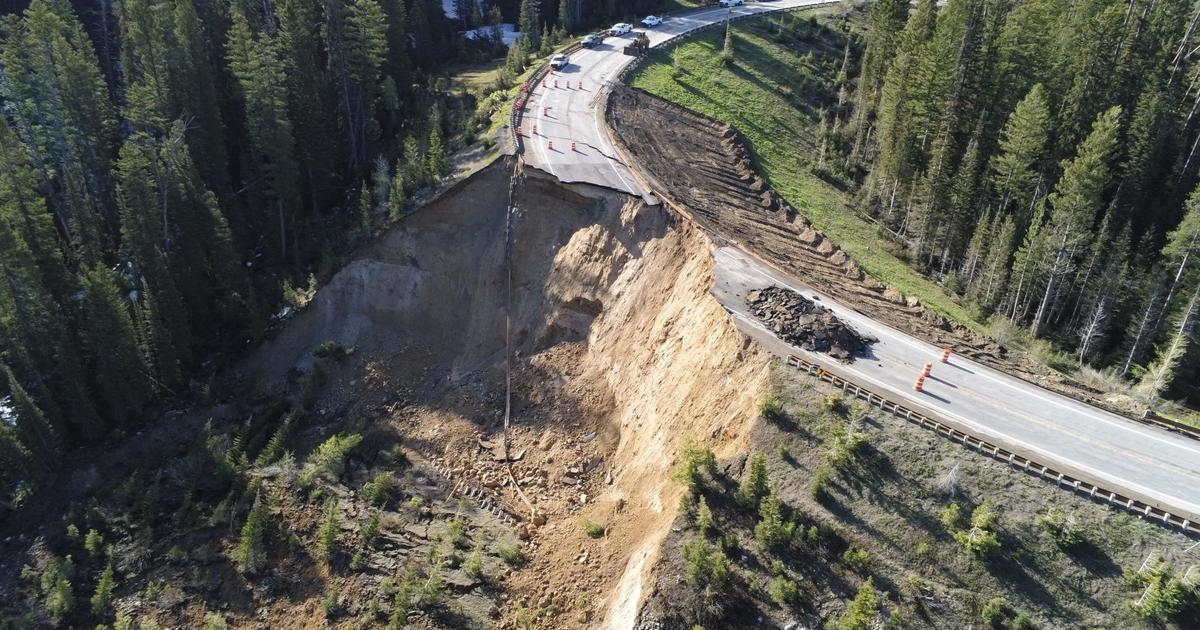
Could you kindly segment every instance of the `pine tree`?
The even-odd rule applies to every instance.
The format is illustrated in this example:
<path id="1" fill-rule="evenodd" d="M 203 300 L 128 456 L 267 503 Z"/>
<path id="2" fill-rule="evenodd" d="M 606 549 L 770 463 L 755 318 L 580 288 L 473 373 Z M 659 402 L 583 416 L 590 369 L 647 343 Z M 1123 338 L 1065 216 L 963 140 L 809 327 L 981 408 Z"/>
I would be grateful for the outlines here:
<path id="1" fill-rule="evenodd" d="M 1013 211 L 1017 219 L 1021 232 L 1028 226 L 1031 197 L 1036 187 L 1041 164 L 1048 146 L 1051 122 L 1048 101 L 1043 87 L 1039 83 L 1019 102 L 1008 119 L 1001 134 L 998 152 L 989 165 L 989 179 L 998 211 L 1002 213 Z"/>
<path id="2" fill-rule="evenodd" d="M 0 366 L 7 383 L 17 438 L 26 451 L 33 455 L 33 459 L 44 472 L 53 468 L 61 455 L 62 445 L 59 437 L 42 411 L 33 400 L 7 365 Z"/>
<path id="3" fill-rule="evenodd" d="M 390 182 L 388 193 L 388 217 L 393 220 L 399 219 L 403 215 L 406 201 L 406 197 L 404 181 L 404 172 L 400 160 L 397 160 Z"/>
<path id="4" fill-rule="evenodd" d="M 273 44 L 267 36 L 254 37 L 244 15 L 236 8 L 232 13 L 226 47 L 231 71 L 237 79 L 243 94 L 254 163 L 265 179 L 270 204 L 274 209 L 274 220 L 269 223 L 276 235 L 280 260 L 287 260 L 293 236 L 294 211 L 298 203 L 297 172 L 291 123 L 287 115 L 287 95 L 282 65 L 277 58 Z"/>
<path id="5" fill-rule="evenodd" d="M 872 5 L 870 12 L 866 48 L 863 55 L 856 95 L 855 124 L 856 134 L 854 156 L 858 155 L 867 135 L 869 122 L 878 104 L 883 83 L 900 43 L 900 37 L 908 16 L 909 2 L 902 0 L 881 0 Z"/>
<path id="6" fill-rule="evenodd" d="M 362 235 L 368 238 L 374 234 L 374 206 L 372 202 L 370 190 L 365 181 L 360 186 L 358 205 L 359 221 L 360 228 Z"/>
<path id="7" fill-rule="evenodd" d="M 542 19 L 541 21 L 540 10 L 541 5 L 540 0 L 521 0 L 517 25 L 519 32 L 528 38 L 532 47 L 539 47 L 541 43 L 540 38 Z"/>
<path id="8" fill-rule="evenodd" d="M 427 154 L 427 170 L 429 181 L 436 183 L 450 171 L 450 165 L 443 146 L 441 132 L 437 125 L 431 126 Z"/>
<path id="9" fill-rule="evenodd" d="M 116 171 L 120 187 L 119 203 L 121 222 L 121 255 L 131 266 L 127 271 L 146 281 L 157 298 L 160 316 L 170 331 L 172 344 L 180 361 L 186 364 L 192 340 L 189 314 L 171 270 L 167 253 L 172 246 L 184 243 L 177 223 L 179 202 L 173 165 L 160 153 L 157 141 L 144 132 L 138 132 L 129 138 L 121 149 Z"/>
<path id="10" fill-rule="evenodd" d="M 0 220 L 8 224 L 27 246 L 40 272 L 41 280 L 55 300 L 60 303 L 66 300 L 74 289 L 65 263 L 64 254 L 50 213 L 43 198 L 38 193 L 38 184 L 32 161 L 28 151 L 15 135 L 5 119 L 0 116 Z"/>
<path id="11" fill-rule="evenodd" d="M 752 455 L 749 464 L 749 468 L 742 481 L 738 494 L 738 500 L 745 506 L 753 508 L 758 506 L 762 500 L 770 492 L 765 453 L 757 452 Z"/>
<path id="12" fill-rule="evenodd" d="M 138 351 L 134 325 L 119 286 L 116 274 L 101 265 L 84 272 L 80 280 L 84 294 L 81 336 L 88 355 L 92 373 L 96 383 L 97 397 L 107 418 L 114 423 L 125 423 L 141 414 L 151 397 L 146 377 L 146 369 Z"/>
<path id="13" fill-rule="evenodd" d="M 116 585 L 114 570 L 111 560 L 102 572 L 93 595 L 90 600 L 91 608 L 94 615 L 102 615 L 106 614 L 111 605 L 113 592 Z"/>
<path id="14" fill-rule="evenodd" d="M 7 115 L 15 132 L 28 149 L 40 181 L 48 183 L 50 205 L 72 253 L 89 262 L 97 261 L 110 238 L 103 220 L 112 202 L 111 153 L 117 134 L 115 117 L 90 39 L 65 0 L 33 0 L 19 19 L 6 20 L 5 37 L 0 38 L 0 65 L 4 68 L 2 84 Z"/>
<path id="15" fill-rule="evenodd" d="M 319 556 L 327 563 L 332 562 L 338 550 L 338 539 L 340 531 L 340 508 L 337 499 L 331 499 L 326 502 L 324 509 L 324 519 L 317 533 L 317 547 Z"/>
<path id="16" fill-rule="evenodd" d="M 273 41 L 277 51 L 276 57 L 282 63 L 287 95 L 287 117 L 293 128 L 293 136 L 304 140 L 296 144 L 296 158 L 303 176 L 307 205 L 310 211 L 316 206 L 315 191 L 331 188 L 338 161 L 328 158 L 341 150 L 334 132 L 336 126 L 328 123 L 337 116 L 332 89 L 334 81 L 329 78 L 322 63 L 322 53 L 315 8 L 310 0 L 280 0 L 277 5 L 279 31 Z M 396 19 L 389 17 L 389 25 Z M 403 1 L 395 3 L 403 7 Z"/>
<path id="17" fill-rule="evenodd" d="M 1063 164 L 1063 174 L 1047 201 L 1052 209 L 1046 237 L 1050 254 L 1050 260 L 1043 295 L 1030 328 L 1033 334 L 1037 335 L 1064 276 L 1072 270 L 1076 254 L 1091 241 L 1089 232 L 1109 183 L 1109 160 L 1117 145 L 1118 128 L 1121 111 L 1119 107 L 1113 107 L 1098 117 L 1089 136 L 1080 146 L 1075 158 Z"/>
<path id="18" fill-rule="evenodd" d="M 269 517 L 269 507 L 267 502 L 263 500 L 261 494 L 257 494 L 252 507 L 241 530 L 239 543 L 234 554 L 234 558 L 238 571 L 248 574 L 253 574 L 259 572 L 266 566 L 265 535 Z"/>

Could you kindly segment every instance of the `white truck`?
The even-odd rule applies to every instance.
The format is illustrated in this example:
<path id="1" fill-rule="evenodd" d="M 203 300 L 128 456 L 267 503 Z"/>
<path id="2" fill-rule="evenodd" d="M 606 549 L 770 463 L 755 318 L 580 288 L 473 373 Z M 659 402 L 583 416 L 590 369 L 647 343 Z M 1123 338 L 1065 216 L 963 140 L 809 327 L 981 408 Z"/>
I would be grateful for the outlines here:
<path id="1" fill-rule="evenodd" d="M 663 23 L 663 18 L 655 15 L 651 15 L 644 18 L 641 22 L 642 25 L 647 28 L 652 28 L 659 25 Z"/>
<path id="2" fill-rule="evenodd" d="M 631 32 L 633 28 L 632 24 L 624 23 L 616 23 L 609 30 L 609 35 L 614 36 L 619 36 L 627 34 Z"/>
<path id="3" fill-rule="evenodd" d="M 744 0 L 720 0 L 719 3 L 722 7 L 730 8 L 744 4 Z"/>

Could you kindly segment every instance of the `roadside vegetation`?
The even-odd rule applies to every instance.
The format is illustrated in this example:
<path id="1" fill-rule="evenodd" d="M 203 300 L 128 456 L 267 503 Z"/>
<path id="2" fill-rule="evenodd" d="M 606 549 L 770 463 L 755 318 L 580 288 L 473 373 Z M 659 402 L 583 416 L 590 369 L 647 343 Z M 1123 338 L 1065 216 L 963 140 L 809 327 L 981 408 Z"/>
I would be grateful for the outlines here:
<path id="1" fill-rule="evenodd" d="M 793 622 L 806 626 L 844 629 L 965 627 L 980 628 L 1187 628 L 1200 612 L 1200 579 L 1184 551 L 1194 542 L 1185 535 L 1071 494 L 873 409 L 826 404 L 832 393 L 778 366 L 764 415 L 753 432 L 749 455 L 715 463 L 710 452 L 691 444 L 679 455 L 678 481 L 687 481 L 677 528 L 664 545 L 664 569 L 642 619 L 669 621 L 681 627 L 752 627 L 745 620 L 763 619 L 781 627 Z M 822 479 L 816 492 L 812 480 Z"/>
<path id="2" fill-rule="evenodd" d="M 946 4 L 882 1 L 862 10 L 844 7 L 758 18 L 711 30 L 659 51 L 632 79 L 633 85 L 735 126 L 750 143 L 759 172 L 786 199 L 878 279 L 949 317 L 1089 386 L 1163 407 L 1166 398 L 1196 402 L 1200 348 L 1194 341 L 1200 282 L 1200 195 L 1192 195 L 1198 167 L 1191 99 L 1166 87 L 1167 77 L 1194 72 L 1193 62 L 1173 52 L 1196 37 L 1185 2 L 1166 2 L 1146 16 L 1155 28 L 1132 31 L 1119 3 L 1098 2 L 1068 15 L 1061 4 L 1039 0 L 977 20 L 970 16 L 977 4 L 958 0 Z M 1094 75 L 1114 49 L 1120 59 L 1110 73 Z M 952 82 L 955 71 L 980 80 Z M 1172 133 L 1185 139 L 1177 144 L 1162 141 Z M 1048 44 L 1079 39 L 1066 49 Z"/>

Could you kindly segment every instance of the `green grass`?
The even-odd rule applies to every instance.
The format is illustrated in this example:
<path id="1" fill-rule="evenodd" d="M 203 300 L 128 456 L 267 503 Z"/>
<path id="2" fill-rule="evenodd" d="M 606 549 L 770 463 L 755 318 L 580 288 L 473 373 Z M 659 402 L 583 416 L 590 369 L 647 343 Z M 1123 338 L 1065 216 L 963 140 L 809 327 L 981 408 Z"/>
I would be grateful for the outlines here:
<path id="1" fill-rule="evenodd" d="M 806 24 L 809 16 L 829 15 L 830 8 L 785 15 L 783 35 L 778 37 L 780 16 L 766 16 L 734 24 L 734 59 L 727 65 L 721 58 L 724 29 L 704 32 L 665 49 L 655 51 L 650 61 L 633 75 L 630 84 L 736 127 L 749 143 L 759 171 L 783 198 L 854 258 L 872 276 L 907 295 L 916 297 L 926 306 L 977 331 L 983 331 L 981 323 L 937 285 L 888 251 L 895 246 L 882 237 L 876 225 L 855 213 L 849 205 L 849 195 L 814 175 L 811 169 L 819 149 L 815 141 L 818 108 L 837 98 L 831 87 L 842 63 L 841 35 Z"/>

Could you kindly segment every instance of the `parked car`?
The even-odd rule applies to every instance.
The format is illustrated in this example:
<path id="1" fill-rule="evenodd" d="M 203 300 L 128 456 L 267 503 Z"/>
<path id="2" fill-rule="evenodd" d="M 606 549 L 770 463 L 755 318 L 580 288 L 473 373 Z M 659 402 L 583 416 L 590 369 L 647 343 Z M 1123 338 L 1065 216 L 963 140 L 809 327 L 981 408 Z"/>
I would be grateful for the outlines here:
<path id="1" fill-rule="evenodd" d="M 744 4 L 744 0 L 720 0 L 719 4 L 724 7 L 730 8 Z"/>
<path id="2" fill-rule="evenodd" d="M 655 15 L 651 15 L 644 18 L 640 23 L 647 28 L 651 28 L 659 25 L 663 22 L 663 18 Z"/>
<path id="3" fill-rule="evenodd" d="M 561 70 L 569 64 L 569 56 L 560 53 L 553 56 L 550 62 L 551 67 L 556 70 Z"/>
<path id="4" fill-rule="evenodd" d="M 619 36 L 627 34 L 631 32 L 633 28 L 632 24 L 624 23 L 618 23 L 609 28 L 609 35 L 614 36 Z"/>
<path id="5" fill-rule="evenodd" d="M 592 48 L 602 43 L 604 39 L 604 34 L 594 33 L 586 36 L 581 40 L 580 44 L 586 48 Z"/>

